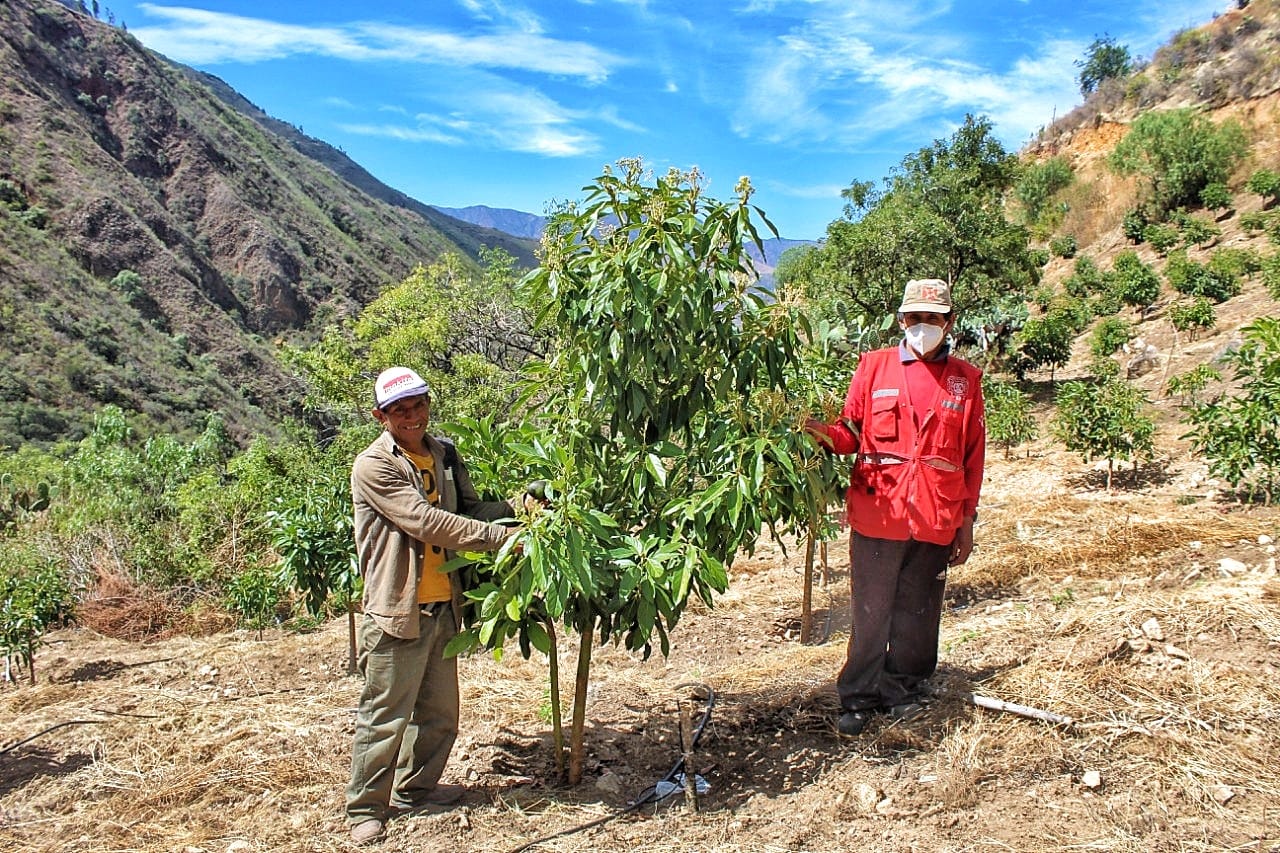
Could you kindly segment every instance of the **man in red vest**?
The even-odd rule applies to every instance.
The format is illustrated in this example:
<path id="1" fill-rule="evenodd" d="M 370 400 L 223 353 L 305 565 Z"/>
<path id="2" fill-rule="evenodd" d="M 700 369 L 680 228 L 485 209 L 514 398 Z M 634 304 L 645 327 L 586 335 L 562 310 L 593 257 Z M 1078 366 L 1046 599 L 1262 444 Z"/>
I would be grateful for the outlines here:
<path id="1" fill-rule="evenodd" d="M 947 569 L 965 562 L 971 551 L 985 457 L 985 425 L 980 370 L 951 354 L 947 338 L 955 323 L 949 284 L 939 279 L 909 280 L 896 318 L 905 338 L 896 346 L 862 354 L 852 379 L 840 421 L 832 425 L 810 420 L 807 430 L 835 453 L 854 456 L 847 503 L 851 534 L 852 631 L 846 660 L 836 682 L 843 713 L 837 727 L 843 735 L 860 735 L 877 711 L 905 721 L 921 713 L 924 684 L 936 669 L 939 629 Z"/>

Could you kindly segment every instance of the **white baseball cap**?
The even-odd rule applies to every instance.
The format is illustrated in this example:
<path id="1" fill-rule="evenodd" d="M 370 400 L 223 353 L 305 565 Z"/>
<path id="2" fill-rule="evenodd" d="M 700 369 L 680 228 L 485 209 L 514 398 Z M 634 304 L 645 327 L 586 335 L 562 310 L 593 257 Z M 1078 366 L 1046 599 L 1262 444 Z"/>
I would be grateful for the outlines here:
<path id="1" fill-rule="evenodd" d="M 375 395 L 376 407 L 380 410 L 401 399 L 431 393 L 427 384 L 414 370 L 403 367 L 391 367 L 381 372 L 375 382 Z"/>

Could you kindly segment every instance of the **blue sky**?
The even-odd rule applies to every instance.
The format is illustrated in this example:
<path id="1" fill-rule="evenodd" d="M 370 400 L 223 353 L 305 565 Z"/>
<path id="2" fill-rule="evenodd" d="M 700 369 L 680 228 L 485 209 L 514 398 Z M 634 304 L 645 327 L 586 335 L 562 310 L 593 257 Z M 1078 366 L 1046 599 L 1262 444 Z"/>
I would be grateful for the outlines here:
<path id="1" fill-rule="evenodd" d="M 260 108 L 341 149 L 382 181 L 428 204 L 455 207 L 481 204 L 543 214 L 549 202 L 578 198 L 606 163 L 639 155 L 656 170 L 699 168 L 715 198 L 730 199 L 739 176 L 750 176 L 758 203 L 785 238 L 818 239 L 843 210 L 839 192 L 855 180 L 880 181 L 904 156 L 952 133 L 967 113 L 989 116 L 1006 148 L 1017 151 L 1042 127 L 1080 103 L 1076 63 L 1096 37 L 1110 35 L 1139 57 L 1148 57 L 1176 31 L 1209 22 L 1230 0 L 888 0 L 733 0 L 723 3 L 694 0 L 387 0 L 380 3 L 186 0 L 182 3 L 101 3 L 150 49 L 223 78 Z"/>

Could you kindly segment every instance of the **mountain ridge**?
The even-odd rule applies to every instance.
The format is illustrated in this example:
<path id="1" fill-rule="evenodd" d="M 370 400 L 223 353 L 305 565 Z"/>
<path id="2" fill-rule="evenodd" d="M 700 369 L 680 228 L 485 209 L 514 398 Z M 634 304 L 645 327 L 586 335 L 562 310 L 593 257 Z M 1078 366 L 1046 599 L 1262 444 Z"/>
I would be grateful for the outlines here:
<path id="1" fill-rule="evenodd" d="M 8 0 L 0 25 L 0 197 L 0 353 L 12 371 L 0 385 L 0 447 L 76 439 L 87 431 L 95 411 L 110 403 L 137 413 L 139 428 L 189 434 L 200 429 L 209 412 L 222 412 L 237 441 L 276 432 L 287 418 L 307 417 L 300 403 L 303 390 L 279 359 L 277 342 L 312 339 L 335 319 L 354 314 L 386 285 L 400 281 L 414 268 L 452 251 L 475 268 L 480 245 L 498 245 L 527 260 L 533 244 L 457 221 L 380 183 L 341 152 L 271 119 L 212 77 L 171 62 L 125 32 L 52 0 Z"/>

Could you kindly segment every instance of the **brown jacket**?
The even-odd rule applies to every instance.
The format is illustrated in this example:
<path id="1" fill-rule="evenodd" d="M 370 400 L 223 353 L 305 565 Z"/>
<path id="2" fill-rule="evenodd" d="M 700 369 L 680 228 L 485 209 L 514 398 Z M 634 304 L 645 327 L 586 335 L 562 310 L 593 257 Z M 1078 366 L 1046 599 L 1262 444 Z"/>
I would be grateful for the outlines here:
<path id="1" fill-rule="evenodd" d="M 422 476 L 386 430 L 356 457 L 350 477 L 354 509 L 354 533 L 360 572 L 364 581 L 363 608 L 387 634 L 410 640 L 419 636 L 417 592 L 424 543 L 445 547 L 448 559 L 454 550 L 488 551 L 498 549 L 515 531 L 490 521 L 514 518 L 513 506 L 504 501 L 480 501 L 462 461 L 446 469 L 444 444 L 431 436 L 425 437 L 438 473 L 439 506 L 433 506 L 425 497 Z M 451 575 L 455 620 L 461 625 L 461 589 L 456 573 Z"/>

